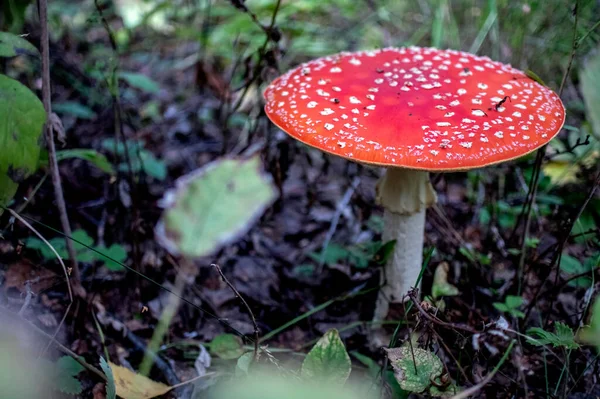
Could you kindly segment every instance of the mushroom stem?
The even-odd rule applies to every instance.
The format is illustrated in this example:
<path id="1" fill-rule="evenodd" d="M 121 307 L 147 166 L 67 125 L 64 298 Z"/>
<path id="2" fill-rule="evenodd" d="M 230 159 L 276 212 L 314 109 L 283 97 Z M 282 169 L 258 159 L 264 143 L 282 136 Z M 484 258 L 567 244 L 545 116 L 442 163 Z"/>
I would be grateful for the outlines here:
<path id="1" fill-rule="evenodd" d="M 426 208 L 437 202 L 435 192 L 430 182 L 428 172 L 397 168 L 388 168 L 385 174 L 377 185 L 377 200 L 384 208 L 384 224 L 383 241 L 396 240 L 394 251 L 385 268 L 381 278 L 382 286 L 379 295 L 373 320 L 383 320 L 387 315 L 390 303 L 403 302 L 410 289 L 415 286 L 422 266 L 425 216 Z"/>

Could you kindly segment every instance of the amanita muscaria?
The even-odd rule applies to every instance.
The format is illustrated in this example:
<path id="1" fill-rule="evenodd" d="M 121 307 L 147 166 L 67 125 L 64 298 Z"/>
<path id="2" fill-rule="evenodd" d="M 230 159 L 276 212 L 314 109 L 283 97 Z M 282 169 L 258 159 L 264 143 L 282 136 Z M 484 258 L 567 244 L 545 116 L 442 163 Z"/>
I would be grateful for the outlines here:
<path id="1" fill-rule="evenodd" d="M 425 210 L 437 200 L 429 178 L 429 171 L 450 172 L 479 168 L 517 158 L 533 151 L 548 143 L 562 128 L 566 112 L 557 94 L 511 66 L 465 52 L 427 48 L 411 47 L 338 54 L 310 61 L 284 74 L 271 83 L 264 92 L 266 114 L 278 127 L 297 140 L 326 152 L 357 162 L 388 168 L 377 187 L 377 199 L 384 208 L 384 241 L 397 239 L 393 255 L 386 266 L 374 319 L 382 319 L 386 316 L 390 302 L 402 302 L 411 288 L 415 286 L 421 269 L 424 233 Z"/>

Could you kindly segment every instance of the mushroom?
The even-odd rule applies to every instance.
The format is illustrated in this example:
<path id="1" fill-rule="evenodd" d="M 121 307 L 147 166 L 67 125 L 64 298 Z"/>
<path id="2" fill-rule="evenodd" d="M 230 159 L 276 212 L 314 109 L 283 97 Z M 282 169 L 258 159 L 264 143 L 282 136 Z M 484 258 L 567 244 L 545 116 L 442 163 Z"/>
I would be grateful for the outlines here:
<path id="1" fill-rule="evenodd" d="M 557 94 L 511 66 L 465 52 L 430 48 L 410 47 L 337 54 L 308 62 L 280 76 L 269 85 L 263 94 L 266 100 L 265 111 L 270 120 L 289 135 L 303 143 L 329 153 L 357 162 L 388 168 L 377 187 L 377 199 L 384 209 L 384 225 L 383 240 L 396 240 L 394 252 L 385 267 L 374 319 L 381 320 L 388 314 L 389 302 L 403 302 L 409 290 L 416 285 L 421 270 L 426 208 L 435 203 L 436 196 L 429 179 L 429 172 L 452 172 L 479 168 L 521 157 L 545 145 L 561 130 L 565 119 L 565 110 Z"/>

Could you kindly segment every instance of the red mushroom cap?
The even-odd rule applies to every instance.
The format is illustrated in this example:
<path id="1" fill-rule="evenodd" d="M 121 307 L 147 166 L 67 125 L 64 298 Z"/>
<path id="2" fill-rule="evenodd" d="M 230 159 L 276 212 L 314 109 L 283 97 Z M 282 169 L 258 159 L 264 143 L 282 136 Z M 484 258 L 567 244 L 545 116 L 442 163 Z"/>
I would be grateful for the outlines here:
<path id="1" fill-rule="evenodd" d="M 460 51 L 410 47 L 351 53 L 342 53 L 314 60 L 298 67 L 277 78 L 264 92 L 267 116 L 280 128 L 299 141 L 327 152 L 356 161 L 375 165 L 434 171 L 462 170 L 481 167 L 520 157 L 546 144 L 561 130 L 565 119 L 565 109 L 557 94 L 508 65 Z"/>

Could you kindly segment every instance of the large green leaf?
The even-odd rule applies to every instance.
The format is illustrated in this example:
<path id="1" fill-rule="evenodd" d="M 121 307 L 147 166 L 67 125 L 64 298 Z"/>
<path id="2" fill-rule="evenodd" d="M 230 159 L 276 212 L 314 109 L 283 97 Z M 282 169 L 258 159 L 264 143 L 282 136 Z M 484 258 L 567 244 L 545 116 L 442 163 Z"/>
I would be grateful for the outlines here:
<path id="1" fill-rule="evenodd" d="M 17 81 L 0 74 L 0 206 L 6 206 L 15 193 L 19 184 L 35 171 L 40 153 L 40 139 L 46 119 L 46 114 L 40 100 L 27 88 Z"/>
<path id="2" fill-rule="evenodd" d="M 343 384 L 349 376 L 351 371 L 351 361 L 337 330 L 332 328 L 323 335 L 308 354 L 302 365 L 301 374 L 304 379 L 310 382 L 318 380 L 336 384 Z"/>
<path id="3" fill-rule="evenodd" d="M 157 236 L 161 243 L 172 253 L 185 255 L 191 257 L 199 257 L 209 255 L 223 246 L 234 241 L 241 235 L 248 231 L 252 224 L 276 198 L 276 191 L 269 177 L 261 173 L 259 156 L 247 160 L 227 159 L 214 162 L 179 179 L 175 189 L 166 194 L 163 201 L 166 209 L 157 228 Z"/>
<path id="4" fill-rule="evenodd" d="M 24 54 L 30 55 L 34 55 L 39 56 L 39 53 L 36 47 L 23 38 L 14 34 L 6 32 L 0 32 L 0 57 L 13 57 Z"/>
<path id="5" fill-rule="evenodd" d="M 387 355 L 394 370 L 395 377 L 401 388 L 409 392 L 420 393 L 429 388 L 432 384 L 443 372 L 443 365 L 439 358 L 434 354 L 424 349 L 414 347 L 405 346 L 398 348 L 386 349 Z"/>
<path id="6" fill-rule="evenodd" d="M 580 87 L 582 92 L 586 108 L 586 114 L 593 127 L 593 131 L 596 137 L 600 139 L 600 52 L 596 52 L 596 54 L 587 61 L 580 75 L 581 83 Z"/>

